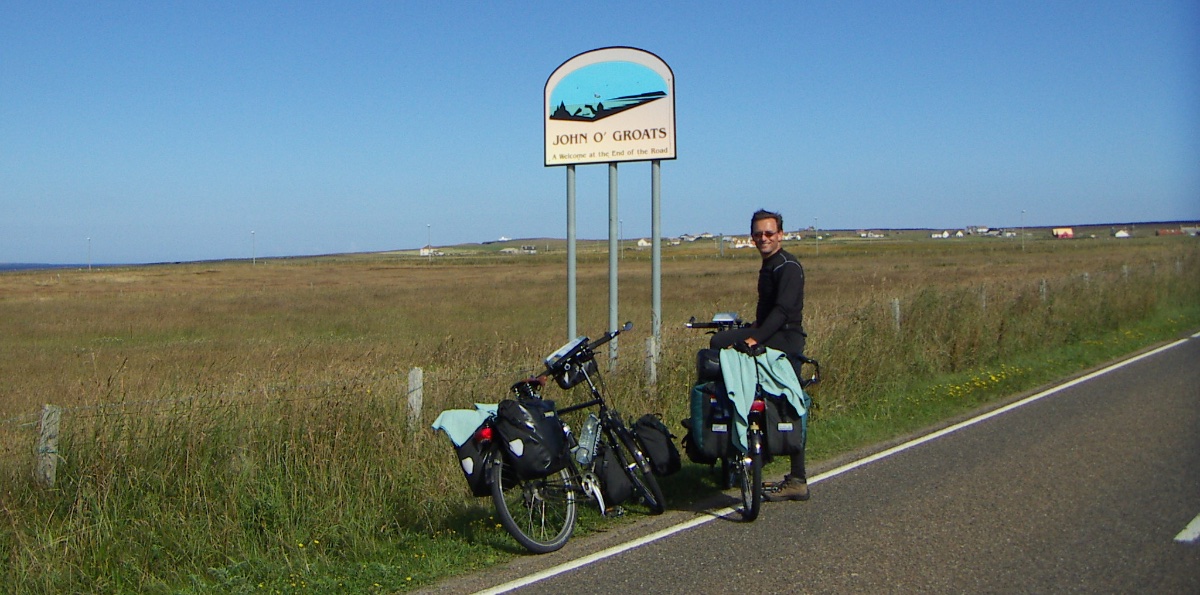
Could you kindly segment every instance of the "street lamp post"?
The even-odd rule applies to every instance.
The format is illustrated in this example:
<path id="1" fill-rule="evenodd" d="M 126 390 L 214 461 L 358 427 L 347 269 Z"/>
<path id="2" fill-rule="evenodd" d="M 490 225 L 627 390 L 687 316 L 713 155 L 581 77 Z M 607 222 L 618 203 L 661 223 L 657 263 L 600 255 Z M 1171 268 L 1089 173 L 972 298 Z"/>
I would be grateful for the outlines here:
<path id="1" fill-rule="evenodd" d="M 432 262 L 432 254 L 433 252 L 431 242 L 431 224 L 427 224 L 427 242 L 426 249 L 428 258 L 430 265 Z"/>
<path id="2" fill-rule="evenodd" d="M 1024 221 L 1026 212 L 1023 208 L 1021 211 L 1021 248 L 1023 253 L 1025 250 L 1025 225 Z"/>

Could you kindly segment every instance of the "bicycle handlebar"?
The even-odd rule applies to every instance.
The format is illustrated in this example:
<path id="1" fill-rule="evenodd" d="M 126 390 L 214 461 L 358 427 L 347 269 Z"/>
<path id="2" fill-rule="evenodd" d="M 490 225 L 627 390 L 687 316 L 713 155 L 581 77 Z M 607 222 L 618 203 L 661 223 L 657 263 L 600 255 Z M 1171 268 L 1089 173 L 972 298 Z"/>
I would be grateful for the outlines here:
<path id="1" fill-rule="evenodd" d="M 744 328 L 750 326 L 750 324 L 739 319 L 731 320 L 697 321 L 693 315 L 685 325 L 685 328 L 698 329 L 714 329 L 723 330 L 737 328 Z"/>
<path id="2" fill-rule="evenodd" d="M 632 322 L 627 321 L 623 326 L 615 330 L 606 333 L 602 338 L 595 342 L 590 342 L 583 348 L 586 350 L 593 350 L 612 340 L 614 338 L 621 333 L 632 329 L 633 327 Z"/>
<path id="3" fill-rule="evenodd" d="M 568 351 L 559 355 L 555 361 L 546 363 L 546 369 L 541 376 L 556 376 L 565 372 L 564 365 L 574 362 L 581 364 L 593 359 L 595 350 L 613 339 L 618 335 L 633 328 L 632 322 L 626 322 L 622 327 L 606 333 L 599 340 L 591 341 L 584 337 Z"/>

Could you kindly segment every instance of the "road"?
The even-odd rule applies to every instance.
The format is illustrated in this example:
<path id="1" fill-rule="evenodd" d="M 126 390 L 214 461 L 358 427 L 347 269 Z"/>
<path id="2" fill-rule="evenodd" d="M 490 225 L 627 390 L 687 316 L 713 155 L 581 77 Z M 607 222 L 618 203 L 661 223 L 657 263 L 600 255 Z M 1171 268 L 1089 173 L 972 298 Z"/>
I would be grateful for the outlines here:
<path id="1" fill-rule="evenodd" d="M 743 523 L 690 513 L 694 527 L 664 531 L 670 535 L 557 575 L 528 558 L 513 566 L 525 575 L 538 570 L 553 575 L 515 589 L 519 593 L 837 593 L 987 592 L 1200 593 L 1200 543 L 1179 537 L 1200 514 L 1200 335 L 1113 370 L 1035 395 L 1031 400 L 879 458 L 813 476 L 812 501 L 766 504 L 758 522 Z M 443 584 L 447 589 L 486 589 L 496 584 Z M 496 583 L 513 579 L 498 571 Z"/>

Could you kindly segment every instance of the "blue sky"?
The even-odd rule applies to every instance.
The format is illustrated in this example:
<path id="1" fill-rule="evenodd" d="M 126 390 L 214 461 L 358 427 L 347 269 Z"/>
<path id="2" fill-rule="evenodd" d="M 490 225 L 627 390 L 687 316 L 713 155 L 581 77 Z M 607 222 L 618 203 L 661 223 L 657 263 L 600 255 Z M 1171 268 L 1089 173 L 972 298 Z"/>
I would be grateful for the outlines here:
<path id="1" fill-rule="evenodd" d="M 786 228 L 938 227 L 1043 225 L 1200 219 L 1200 2 L 1181 1 L 727 2 L 194 2 L 0 2 L 0 262 L 83 263 L 135 263 L 373 251 L 440 245 L 510 238 L 565 237 L 565 170 L 542 167 L 542 92 L 553 69 L 582 51 L 628 45 L 655 53 L 671 66 L 675 76 L 678 160 L 662 162 L 663 233 L 743 232 L 750 213 L 759 206 L 782 211 Z M 650 164 L 620 164 L 620 217 L 626 238 L 650 234 Z M 578 167 L 579 235 L 585 239 L 607 236 L 607 167 L 592 165 Z"/>

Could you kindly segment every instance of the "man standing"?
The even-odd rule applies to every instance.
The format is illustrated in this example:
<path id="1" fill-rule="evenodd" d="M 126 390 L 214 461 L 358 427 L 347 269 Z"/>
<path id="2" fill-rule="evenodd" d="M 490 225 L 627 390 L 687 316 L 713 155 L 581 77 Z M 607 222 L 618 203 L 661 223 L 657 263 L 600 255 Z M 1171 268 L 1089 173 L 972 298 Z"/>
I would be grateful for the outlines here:
<path id="1" fill-rule="evenodd" d="M 804 270 L 797 258 L 781 248 L 783 223 L 781 214 L 759 209 L 753 214 L 751 222 L 751 237 L 762 258 L 757 288 L 758 296 L 755 322 L 748 328 L 728 330 L 715 334 L 710 341 L 710 348 L 721 349 L 743 343 L 746 351 L 758 344 L 781 351 L 790 356 L 802 355 L 807 337 L 802 326 L 802 313 L 804 301 Z M 772 485 L 772 491 L 766 495 L 768 501 L 805 500 L 809 498 L 803 449 L 799 454 L 791 455 L 791 470 L 782 481 Z"/>

